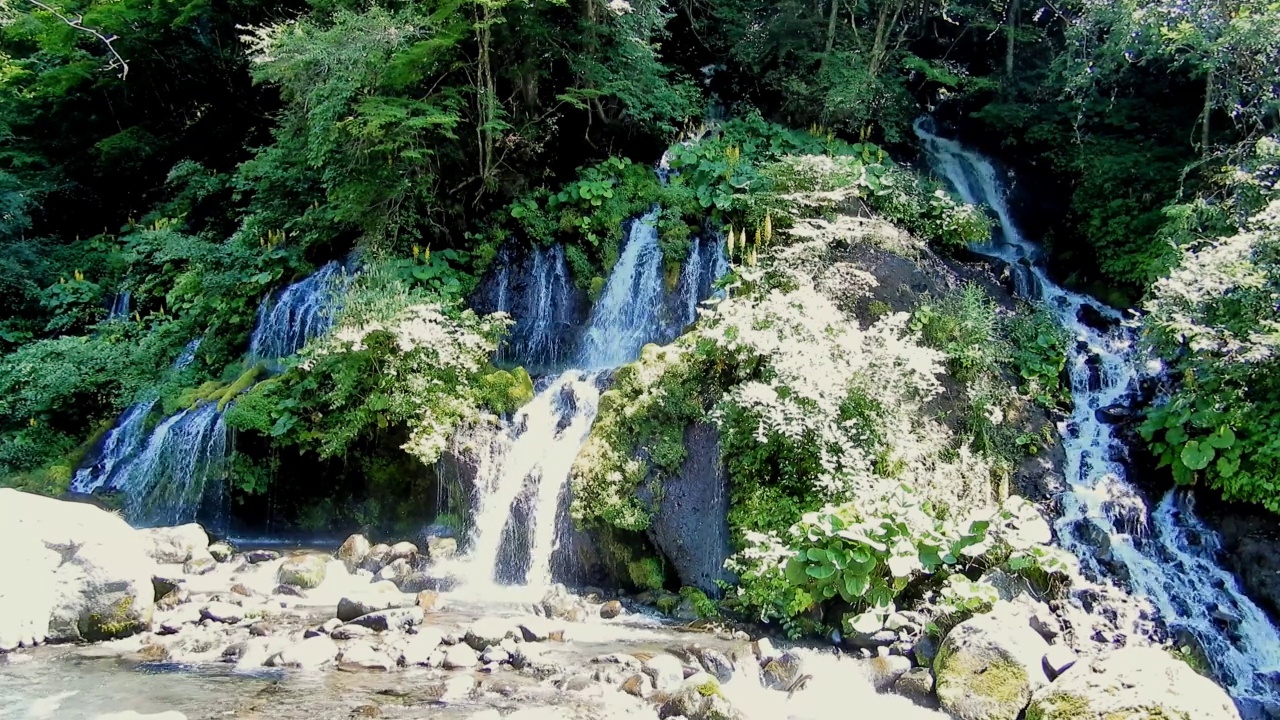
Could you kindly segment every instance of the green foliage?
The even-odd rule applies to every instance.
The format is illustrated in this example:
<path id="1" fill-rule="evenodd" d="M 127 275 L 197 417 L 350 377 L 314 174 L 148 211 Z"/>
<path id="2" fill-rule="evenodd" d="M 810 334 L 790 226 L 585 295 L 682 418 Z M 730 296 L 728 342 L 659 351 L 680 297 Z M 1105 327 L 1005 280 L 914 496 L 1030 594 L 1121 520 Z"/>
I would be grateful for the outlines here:
<path id="1" fill-rule="evenodd" d="M 700 589 L 686 586 L 681 588 L 679 592 L 680 597 L 690 603 L 698 617 L 702 619 L 719 617 L 720 613 L 716 602 L 712 600 Z"/>
<path id="2" fill-rule="evenodd" d="M 521 366 L 510 371 L 497 369 L 481 377 L 479 381 L 482 401 L 487 408 L 496 414 L 503 415 L 513 413 L 533 398 L 534 393 L 533 382 L 527 371 Z"/>

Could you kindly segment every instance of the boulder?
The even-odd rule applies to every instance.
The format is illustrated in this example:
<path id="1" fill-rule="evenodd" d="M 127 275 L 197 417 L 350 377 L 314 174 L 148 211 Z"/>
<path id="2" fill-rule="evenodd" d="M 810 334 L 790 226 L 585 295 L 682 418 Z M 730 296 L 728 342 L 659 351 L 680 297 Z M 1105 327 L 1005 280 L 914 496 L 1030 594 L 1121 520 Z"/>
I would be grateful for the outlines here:
<path id="1" fill-rule="evenodd" d="M 877 692 L 885 692 L 894 687 L 900 678 L 913 668 L 911 660 L 903 656 L 885 654 L 871 659 L 868 663 L 868 676 Z"/>
<path id="2" fill-rule="evenodd" d="M 142 529 L 137 531 L 143 538 L 148 553 L 157 563 L 168 564 L 180 564 L 197 557 L 213 557 L 209 552 L 209 538 L 205 531 L 199 524 L 191 523 L 179 526 Z"/>
<path id="3" fill-rule="evenodd" d="M 913 668 L 902 675 L 896 680 L 893 686 L 894 693 L 907 699 L 920 706 L 931 708 L 938 706 L 934 695 L 934 678 L 932 672 L 926 668 Z"/>
<path id="4" fill-rule="evenodd" d="M 499 618 L 483 618 L 472 624 L 466 633 L 465 642 L 478 652 L 483 652 L 487 647 L 500 645 L 509 635 L 513 636 L 516 631 L 510 620 Z"/>
<path id="5" fill-rule="evenodd" d="M 336 628 L 329 633 L 330 637 L 336 640 L 350 640 L 374 636 L 376 631 L 366 626 L 351 624 L 346 624 Z"/>
<path id="6" fill-rule="evenodd" d="M 442 665 L 446 669 L 456 670 L 461 669 L 473 669 L 479 662 L 479 654 L 468 645 L 464 644 L 457 644 L 446 649 Z"/>
<path id="7" fill-rule="evenodd" d="M 695 648 L 693 652 L 694 657 L 698 660 L 705 671 L 721 683 L 728 683 L 733 676 L 734 668 L 733 662 L 723 653 L 714 649 Z"/>
<path id="8" fill-rule="evenodd" d="M 388 671 L 396 667 L 396 663 L 387 655 L 366 642 L 354 642 L 346 647 L 343 651 L 338 664 L 339 669 L 349 671 L 372 670 Z"/>
<path id="9" fill-rule="evenodd" d="M 301 641 L 285 648 L 268 660 L 267 664 L 276 667 L 288 667 L 308 669 L 314 669 L 323 667 L 333 661 L 339 653 L 338 645 L 329 637 L 324 635 L 318 635 Z"/>
<path id="10" fill-rule="evenodd" d="M 346 566 L 349 572 L 353 572 L 358 569 L 369 554 L 372 546 L 366 537 L 359 534 L 353 534 L 345 540 L 338 550 L 336 555 Z"/>
<path id="11" fill-rule="evenodd" d="M 656 688 L 660 692 L 671 692 L 680 688 L 684 680 L 684 667 L 679 659 L 669 654 L 660 653 L 643 662 L 642 671 L 652 679 Z"/>
<path id="12" fill-rule="evenodd" d="M 1086 720 L 1118 718 L 1182 718 L 1198 720 L 1239 720 L 1240 714 L 1226 693 L 1214 682 L 1196 673 L 1185 663 L 1158 649 L 1134 647 L 1116 650 L 1088 662 L 1078 662 L 1053 683 L 1035 691 L 1026 716 L 1038 720 Z"/>
<path id="13" fill-rule="evenodd" d="M 787 651 L 767 663 L 762 669 L 762 682 L 766 687 L 776 690 L 789 690 L 804 672 L 801 657 L 793 652 Z"/>
<path id="14" fill-rule="evenodd" d="M 241 607 L 230 603 L 222 602 L 211 602 L 200 609 L 201 617 L 217 623 L 236 624 L 245 618 L 245 612 Z"/>
<path id="15" fill-rule="evenodd" d="M 414 606 L 405 608 L 395 608 L 377 611 L 360 616 L 350 621 L 349 625 L 363 626 L 378 632 L 403 629 L 422 624 L 424 618 L 424 614 L 421 608 Z"/>
<path id="16" fill-rule="evenodd" d="M 440 647 L 442 636 L 439 631 L 431 628 L 424 628 L 415 635 L 409 636 L 400 645 L 400 662 L 406 666 L 423 665 L 429 665 L 433 654 Z"/>
<path id="17" fill-rule="evenodd" d="M 686 718 L 686 720 L 738 720 L 744 717 L 739 711 L 732 707 L 716 687 L 686 687 L 677 692 L 666 697 L 659 708 L 658 717 L 662 719 L 669 718 Z M 714 680 L 710 684 L 714 686 Z"/>
<path id="18" fill-rule="evenodd" d="M 343 622 L 349 622 L 367 614 L 383 610 L 414 607 L 417 602 L 417 596 L 408 594 L 379 592 L 363 592 L 358 595 L 344 596 L 339 601 L 336 612 L 336 617 Z"/>
<path id="19" fill-rule="evenodd" d="M 359 568 L 375 574 L 382 569 L 389 560 L 391 552 L 391 546 L 384 544 L 379 544 L 372 547 L 369 552 L 361 562 Z"/>
<path id="20" fill-rule="evenodd" d="M 959 720 L 1016 720 L 1027 705 L 1033 692 L 1048 683 L 1041 662 L 1049 646 L 1030 625 L 1023 609 L 1001 600 L 990 613 L 976 616 L 959 624 L 947 634 L 933 663 L 937 694 L 943 708 Z"/>
<path id="21" fill-rule="evenodd" d="M 620 602 L 616 600 L 609 600 L 600 606 L 599 614 L 602 619 L 613 619 L 619 616 L 623 613 L 623 608 Z"/>
<path id="22" fill-rule="evenodd" d="M 381 580 L 390 581 L 394 583 L 403 578 L 407 578 L 415 574 L 409 560 L 405 558 L 398 558 L 391 561 L 376 573 L 375 577 Z M 401 591 L 408 592 L 408 591 L 400 587 Z"/>
<path id="23" fill-rule="evenodd" d="M 414 560 L 419 554 L 418 548 L 415 544 L 406 541 L 397 543 L 391 546 L 390 552 L 387 559 L 388 564 L 402 559 L 408 561 Z"/>
<path id="24" fill-rule="evenodd" d="M 100 640 L 127 636 L 150 628 L 155 599 L 153 581 L 158 569 L 142 536 L 117 515 L 87 504 L 61 501 L 8 489 L 0 489 L 0 530 L 4 537 L 4 550 L 0 558 L 0 651 L 47 640 Z"/>
<path id="25" fill-rule="evenodd" d="M 280 553 L 272 550 L 259 549 L 245 552 L 245 560 L 250 564 L 257 564 L 265 562 L 271 562 L 280 558 Z"/>
<path id="26" fill-rule="evenodd" d="M 674 569 L 682 585 L 695 587 L 712 597 L 718 597 L 723 593 L 717 581 L 731 581 L 735 578 L 724 569 L 724 562 L 732 552 L 728 522 L 729 494 L 719 446 L 719 432 L 713 424 L 697 422 L 685 430 L 686 457 L 673 477 L 649 480 L 638 491 L 639 499 L 654 512 L 646 534 Z"/>
<path id="27" fill-rule="evenodd" d="M 219 563 L 210 555 L 201 555 L 187 560 L 183 565 L 183 572 L 188 575 L 205 575 L 215 571 Z"/>
<path id="28" fill-rule="evenodd" d="M 234 549 L 228 542 L 216 542 L 208 546 L 208 553 L 216 562 L 221 563 L 229 561 L 234 554 Z"/>
<path id="29" fill-rule="evenodd" d="M 313 589 L 319 586 L 325 579 L 327 568 L 328 558 L 320 555 L 310 554 L 297 554 L 291 556 L 282 563 L 277 572 L 277 581 L 282 585 L 297 587 L 303 589 Z"/>
<path id="30" fill-rule="evenodd" d="M 426 541 L 426 555 L 431 561 L 438 562 L 450 559 L 456 556 L 458 547 L 456 539 L 448 537 L 429 536 Z"/>

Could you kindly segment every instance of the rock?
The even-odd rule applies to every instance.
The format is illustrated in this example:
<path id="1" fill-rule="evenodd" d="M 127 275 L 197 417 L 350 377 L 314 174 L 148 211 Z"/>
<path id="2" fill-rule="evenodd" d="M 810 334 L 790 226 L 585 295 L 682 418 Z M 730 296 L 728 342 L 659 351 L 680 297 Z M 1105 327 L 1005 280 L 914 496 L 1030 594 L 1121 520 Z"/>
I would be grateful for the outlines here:
<path id="1" fill-rule="evenodd" d="M 981 576 L 980 581 L 991 585 L 995 588 L 1001 600 L 1013 601 L 1021 596 L 1033 595 L 1029 581 L 1022 577 L 997 568 L 988 571 Z"/>
<path id="2" fill-rule="evenodd" d="M 1061 645 L 1054 645 L 1047 651 L 1042 660 L 1043 669 L 1048 679 L 1052 681 L 1060 676 L 1074 665 L 1078 659 L 1075 653 L 1068 647 Z"/>
<path id="3" fill-rule="evenodd" d="M 381 570 L 389 560 L 391 552 L 391 546 L 384 544 L 377 544 L 372 547 L 360 564 L 359 568 L 375 574 Z"/>
<path id="4" fill-rule="evenodd" d="M 230 603 L 214 601 L 207 604 L 200 609 L 201 617 L 218 623 L 231 624 L 239 623 L 245 616 L 244 610 L 239 606 Z"/>
<path id="5" fill-rule="evenodd" d="M 682 585 L 697 588 L 712 597 L 719 597 L 722 591 L 716 581 L 732 581 L 733 577 L 722 566 L 732 552 L 727 518 L 729 494 L 721 456 L 718 429 L 711 423 L 694 423 L 684 431 L 685 459 L 672 477 L 648 480 L 637 493 L 639 500 L 654 513 L 646 534 L 674 569 Z"/>
<path id="6" fill-rule="evenodd" d="M 714 649 L 704 649 L 700 648 L 695 651 L 694 655 L 704 669 L 720 683 L 728 683 L 733 676 L 734 666 L 731 660 L 723 653 Z"/>
<path id="7" fill-rule="evenodd" d="M 426 547 L 426 554 L 429 559 L 434 562 L 438 562 L 453 558 L 457 553 L 457 540 L 453 538 L 431 536 L 427 538 Z"/>
<path id="8" fill-rule="evenodd" d="M 306 593 L 301 589 L 291 585 L 277 585 L 272 591 L 272 595 L 282 595 L 291 597 L 306 598 Z"/>
<path id="9" fill-rule="evenodd" d="M 406 666 L 423 665 L 428 665 L 433 654 L 440 647 L 442 636 L 438 630 L 431 628 L 422 628 L 417 635 L 409 636 L 400 646 L 400 662 Z"/>
<path id="10" fill-rule="evenodd" d="M 1028 708 L 1028 716 L 1044 720 L 1074 720 L 1078 718 L 1183 718 L 1198 720 L 1240 720 L 1239 712 L 1225 692 L 1211 680 L 1197 674 L 1185 663 L 1158 649 L 1134 647 L 1115 650 L 1090 662 L 1079 662 L 1060 676 L 1055 682 L 1036 691 Z"/>
<path id="11" fill-rule="evenodd" d="M 498 618 L 484 618 L 473 623 L 468 629 L 465 636 L 465 642 L 478 652 L 483 652 L 487 647 L 500 645 L 502 641 L 515 631 L 509 620 Z"/>
<path id="12" fill-rule="evenodd" d="M 546 621 L 539 618 L 532 618 L 520 623 L 517 627 L 522 637 L 525 642 L 543 642 L 548 640 L 551 629 Z"/>
<path id="13" fill-rule="evenodd" d="M 470 697 L 478 685 L 478 681 L 470 675 L 456 675 L 446 679 L 441 687 L 440 702 L 451 703 L 463 701 Z"/>
<path id="14" fill-rule="evenodd" d="M 251 624 L 249 628 L 250 635 L 254 637 L 268 637 L 274 634 L 274 627 L 271 623 L 262 621 Z"/>
<path id="15" fill-rule="evenodd" d="M 898 678 L 893 685 L 893 692 L 912 701 L 918 705 L 931 708 L 938 706 L 934 695 L 934 678 L 932 672 L 926 668 L 912 668 Z"/>
<path id="16" fill-rule="evenodd" d="M 430 590 L 424 590 L 417 593 L 416 598 L 416 605 L 426 613 L 430 613 L 435 612 L 443 607 L 443 603 L 440 600 L 440 596 L 438 592 Z"/>
<path id="17" fill-rule="evenodd" d="M 446 669 L 454 670 L 459 669 L 473 669 L 479 662 L 479 654 L 468 645 L 462 643 L 450 647 L 446 650 L 442 665 Z"/>
<path id="18" fill-rule="evenodd" d="M 647 675 L 641 674 L 633 674 L 623 681 L 620 687 L 626 693 L 636 697 L 645 698 L 652 694 L 654 689 L 651 680 Z"/>
<path id="19" fill-rule="evenodd" d="M 623 653 L 609 653 L 609 654 L 598 656 L 592 659 L 592 664 L 617 665 L 626 669 L 633 669 L 638 670 L 643 667 L 643 662 L 637 657 Z"/>
<path id="20" fill-rule="evenodd" d="M 292 586 L 304 589 L 313 589 L 319 586 L 325 579 L 328 559 L 323 556 L 311 554 L 297 554 L 289 557 L 279 568 L 277 572 L 277 580 L 281 585 Z"/>
<path id="21" fill-rule="evenodd" d="M 208 551 L 209 539 L 203 528 L 199 524 L 192 523 L 180 526 L 143 529 L 136 531 L 142 535 L 149 556 L 158 563 L 167 564 L 181 564 L 197 557 L 212 557 Z"/>
<path id="22" fill-rule="evenodd" d="M 159 610 L 170 610 L 180 605 L 188 602 L 190 598 L 190 593 L 185 587 L 179 586 L 156 600 L 156 608 Z M 153 586 L 156 586 L 156 579 L 153 577 Z"/>
<path id="23" fill-rule="evenodd" d="M 760 665 L 763 666 L 774 659 L 778 657 L 781 653 L 776 650 L 768 638 L 763 637 L 753 642 L 752 647 Z"/>
<path id="24" fill-rule="evenodd" d="M 604 619 L 613 619 L 619 616 L 623 613 L 623 607 L 619 601 L 615 600 L 611 600 L 601 605 L 599 612 L 600 617 Z"/>
<path id="25" fill-rule="evenodd" d="M 390 562 L 380 570 L 375 576 L 380 580 L 389 581 L 394 583 L 401 578 L 406 578 L 414 574 L 410 561 L 404 558 L 399 558 Z"/>
<path id="26" fill-rule="evenodd" d="M 1106 424 L 1117 424 L 1123 422 L 1133 415 L 1133 409 L 1121 404 L 1115 404 L 1099 408 L 1095 412 L 1095 417 L 1098 422 Z"/>
<path id="27" fill-rule="evenodd" d="M 306 639 L 287 647 L 269 659 L 267 664 L 276 667 L 290 667 L 308 669 L 316 669 L 328 664 L 334 660 L 340 652 L 336 643 L 328 636 L 321 635 Z"/>
<path id="28" fill-rule="evenodd" d="M 216 542 L 208 546 L 208 553 L 216 562 L 221 563 L 227 562 L 234 554 L 234 550 L 231 545 L 225 542 Z"/>
<path id="29" fill-rule="evenodd" d="M 363 562 L 370 552 L 372 547 L 369 541 L 365 536 L 358 534 L 353 534 L 346 539 L 337 551 L 336 557 L 345 564 L 349 572 L 354 572 Z"/>
<path id="30" fill-rule="evenodd" d="M 660 692 L 673 692 L 682 686 L 684 679 L 684 667 L 680 660 L 671 655 L 660 653 L 643 662 L 642 672 L 650 677 L 653 681 L 656 689 Z"/>
<path id="31" fill-rule="evenodd" d="M 378 632 L 403 629 L 418 625 L 423 622 L 424 614 L 420 608 L 415 606 L 406 608 L 396 608 L 377 611 L 360 616 L 354 619 L 348 624 L 366 627 Z"/>
<path id="32" fill-rule="evenodd" d="M 506 651 L 500 648 L 494 648 L 490 647 L 481 654 L 481 661 L 487 664 L 494 663 L 500 664 L 510 661 L 510 654 Z"/>
<path id="33" fill-rule="evenodd" d="M 188 720 L 185 714 L 175 711 L 169 711 L 152 714 L 141 714 L 135 711 L 125 711 L 121 712 L 115 712 L 98 715 L 93 720 Z"/>
<path id="34" fill-rule="evenodd" d="M 279 552 L 263 549 L 249 551 L 245 553 L 245 560 L 250 564 L 257 564 L 277 560 L 281 557 Z"/>
<path id="35" fill-rule="evenodd" d="M 197 623 L 203 618 L 202 608 L 191 605 L 184 605 L 171 610 L 158 613 L 156 618 L 159 634 L 166 635 L 179 633 L 185 625 Z"/>
<path id="36" fill-rule="evenodd" d="M 540 606 L 545 616 L 549 618 L 566 618 L 575 610 L 581 610 L 581 599 L 571 594 L 562 584 L 555 584 L 550 588 L 541 601 Z"/>
<path id="37" fill-rule="evenodd" d="M 396 663 L 384 653 L 377 650 L 370 644 L 363 642 L 356 642 L 347 646 L 342 652 L 338 665 L 339 669 L 348 671 L 369 670 L 375 670 L 388 671 L 396 667 Z"/>
<path id="38" fill-rule="evenodd" d="M 392 593 L 364 592 L 358 595 L 346 596 L 342 597 L 337 606 L 336 617 L 343 622 L 349 622 L 367 614 L 383 610 L 416 607 L 416 596 L 406 594 Z"/>
<path id="39" fill-rule="evenodd" d="M 918 639 L 913 646 L 912 651 L 912 655 L 917 665 L 924 667 L 932 667 L 933 662 L 937 654 L 937 646 L 934 640 L 930 636 L 926 635 Z"/>
<path id="40" fill-rule="evenodd" d="M 1014 720 L 1019 717 L 1034 692 L 1048 682 L 1042 667 L 1042 659 L 1050 647 L 1030 626 L 1025 615 L 1009 602 L 1000 601 L 991 612 L 960 623 L 947 634 L 933 664 L 937 691 L 942 707 L 958 720 Z"/>
<path id="41" fill-rule="evenodd" d="M 407 561 L 411 561 L 418 556 L 419 552 L 415 544 L 406 541 L 397 543 L 391 546 L 390 552 L 388 556 L 388 563 L 403 559 Z"/>
<path id="42" fill-rule="evenodd" d="M 394 582 L 399 592 L 414 593 L 426 591 L 447 592 L 456 588 L 460 582 L 456 578 L 450 575 L 440 575 L 435 573 L 423 571 L 414 571 L 396 578 Z"/>
<path id="43" fill-rule="evenodd" d="M 193 558 L 185 562 L 183 566 L 183 572 L 188 575 L 205 575 L 217 569 L 218 563 L 211 555 L 206 555 Z"/>
<path id="44" fill-rule="evenodd" d="M 797 654 L 790 652 L 784 652 L 775 659 L 766 664 L 762 671 L 762 682 L 766 687 L 776 690 L 789 690 L 793 684 L 801 675 L 803 670 L 802 661 Z"/>
<path id="45" fill-rule="evenodd" d="M 0 558 L 0 652 L 51 640 L 102 640 L 128 636 L 149 629 L 155 605 L 156 562 L 149 556 L 149 543 L 120 517 L 88 504 L 61 501 L 8 489 L 0 489 L 0 527 L 5 532 L 4 550 Z"/>
<path id="46" fill-rule="evenodd" d="M 352 624 L 345 624 L 336 628 L 329 633 L 329 636 L 336 640 L 350 640 L 369 637 L 375 635 L 375 631 L 367 626 Z"/>
<path id="47" fill-rule="evenodd" d="M 248 598 L 256 597 L 258 593 L 243 583 L 237 583 L 231 586 L 230 591 L 233 594 Z"/>
<path id="48" fill-rule="evenodd" d="M 912 669 L 912 663 L 910 659 L 899 655 L 882 655 L 868 661 L 868 676 L 877 692 L 885 692 L 890 690 L 902 676 Z"/>
<path id="49" fill-rule="evenodd" d="M 674 694 L 667 696 L 660 706 L 658 718 L 685 718 L 689 720 L 738 720 L 744 716 L 729 704 L 727 700 L 719 693 L 718 688 L 707 688 L 687 687 Z"/>

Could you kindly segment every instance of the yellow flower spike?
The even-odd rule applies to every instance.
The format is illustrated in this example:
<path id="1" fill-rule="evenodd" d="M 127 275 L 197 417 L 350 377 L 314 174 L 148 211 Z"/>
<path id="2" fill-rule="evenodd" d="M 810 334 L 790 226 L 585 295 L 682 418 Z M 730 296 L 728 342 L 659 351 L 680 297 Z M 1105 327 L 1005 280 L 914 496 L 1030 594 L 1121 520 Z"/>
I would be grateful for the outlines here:
<path id="1" fill-rule="evenodd" d="M 740 255 L 745 259 L 747 248 L 747 232 L 745 228 L 743 228 L 739 239 Z"/>
<path id="2" fill-rule="evenodd" d="M 764 223 L 764 234 L 763 239 L 766 244 L 771 241 L 773 232 L 772 231 L 771 215 L 767 213 Z"/>
<path id="3" fill-rule="evenodd" d="M 423 262 L 425 263 L 429 262 L 430 256 L 430 249 L 428 246 L 423 252 Z"/>
<path id="4" fill-rule="evenodd" d="M 728 229 L 726 242 L 729 259 L 732 261 L 734 255 L 736 238 L 732 227 L 731 225 Z"/>
<path id="5" fill-rule="evenodd" d="M 419 257 L 420 253 L 420 247 L 416 244 L 412 246 L 412 254 L 415 260 Z"/>

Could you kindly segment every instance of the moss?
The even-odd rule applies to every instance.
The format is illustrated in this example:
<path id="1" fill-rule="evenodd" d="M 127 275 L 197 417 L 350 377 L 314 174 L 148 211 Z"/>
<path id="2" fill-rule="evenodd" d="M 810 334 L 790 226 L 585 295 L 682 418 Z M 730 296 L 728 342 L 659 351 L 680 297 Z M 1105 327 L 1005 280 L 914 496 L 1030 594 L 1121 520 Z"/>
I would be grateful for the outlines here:
<path id="1" fill-rule="evenodd" d="M 600 276 L 596 276 L 591 278 L 588 289 L 589 297 L 590 301 L 594 304 L 599 299 L 603 292 L 606 283 L 606 279 Z"/>
<path id="2" fill-rule="evenodd" d="M 655 590 L 662 589 L 665 584 L 665 574 L 661 563 L 658 559 L 651 557 L 644 557 L 627 564 L 627 572 L 632 584 L 638 589 L 647 590 Z"/>
<path id="3" fill-rule="evenodd" d="M 1025 669 L 1015 662 L 1004 660 L 992 662 L 983 662 L 969 656 L 947 652 L 945 644 L 934 663 L 940 697 L 948 692 L 974 695 L 1007 706 L 1025 706 L 1030 696 L 1029 679 Z"/>
<path id="4" fill-rule="evenodd" d="M 687 586 L 680 589 L 680 594 L 682 598 L 689 600 L 698 616 L 703 619 L 710 618 L 719 617 L 720 613 L 719 608 L 715 601 L 711 600 L 704 592 L 696 588 Z"/>
<path id="5" fill-rule="evenodd" d="M 719 684 L 714 678 L 710 678 L 705 682 L 699 685 L 695 686 L 695 690 L 703 697 L 724 697 Z"/>
<path id="6" fill-rule="evenodd" d="M 115 602 L 106 613 L 90 613 L 86 618 L 82 618 L 78 626 L 81 637 L 90 642 L 108 640 L 132 635 L 146 629 L 146 623 L 133 613 L 133 596 L 127 595 Z"/>
<path id="7" fill-rule="evenodd" d="M 222 412 L 230 401 L 243 392 L 252 387 L 256 380 L 265 370 L 265 366 L 261 363 L 257 363 L 244 371 L 238 378 L 225 388 L 221 394 L 217 397 L 218 411 Z"/>
<path id="8" fill-rule="evenodd" d="M 1044 700 L 1034 702 L 1027 708 L 1026 720 L 1091 720 L 1095 717 L 1088 701 L 1081 696 L 1065 693 L 1051 695 Z"/>
<path id="9" fill-rule="evenodd" d="M 534 398 L 533 379 L 523 367 L 517 367 L 511 370 L 494 369 L 480 378 L 480 391 L 482 403 L 500 416 L 513 413 Z"/>

